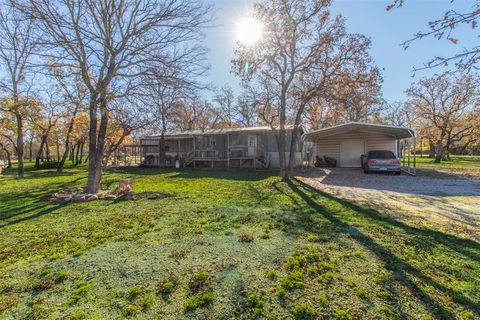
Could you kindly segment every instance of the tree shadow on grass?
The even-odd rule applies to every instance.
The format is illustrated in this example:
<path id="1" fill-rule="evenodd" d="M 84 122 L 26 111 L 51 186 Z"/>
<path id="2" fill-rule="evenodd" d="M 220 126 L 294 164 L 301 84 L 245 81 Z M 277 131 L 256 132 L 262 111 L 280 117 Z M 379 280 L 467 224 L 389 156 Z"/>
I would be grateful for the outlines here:
<path id="1" fill-rule="evenodd" d="M 326 218 L 338 231 L 348 233 L 350 237 L 374 254 L 385 263 L 385 267 L 394 275 L 394 279 L 410 291 L 413 296 L 417 297 L 430 312 L 438 319 L 449 319 L 454 318 L 453 312 L 428 294 L 421 286 L 432 287 L 442 293 L 447 295 L 456 303 L 462 306 L 475 311 L 477 316 L 480 316 L 480 302 L 473 300 L 457 290 L 452 289 L 426 275 L 422 270 L 401 258 L 388 248 L 378 242 L 375 236 L 367 234 L 352 223 L 348 223 L 341 215 L 324 206 L 315 200 L 315 196 L 320 196 L 326 199 L 334 201 L 353 211 L 351 215 L 356 215 L 370 224 L 375 224 L 387 228 L 393 229 L 398 228 L 404 234 L 410 237 L 421 236 L 445 246 L 471 259 L 478 261 L 478 255 L 480 251 L 480 244 L 473 241 L 462 239 L 431 230 L 412 227 L 384 216 L 374 210 L 360 207 L 347 201 L 338 199 L 322 192 L 296 179 L 284 179 L 291 190 L 296 194 L 312 209 Z M 459 275 L 451 275 L 454 277 Z"/>
<path id="2" fill-rule="evenodd" d="M 44 187 L 37 188 L 33 191 L 17 192 L 4 193 L 1 195 L 2 201 L 0 204 L 0 228 L 37 218 L 56 210 L 65 205 L 53 204 L 41 200 L 41 197 L 62 189 L 65 189 L 70 187 L 80 180 L 85 178 L 80 177 L 66 182 L 49 184 Z"/>

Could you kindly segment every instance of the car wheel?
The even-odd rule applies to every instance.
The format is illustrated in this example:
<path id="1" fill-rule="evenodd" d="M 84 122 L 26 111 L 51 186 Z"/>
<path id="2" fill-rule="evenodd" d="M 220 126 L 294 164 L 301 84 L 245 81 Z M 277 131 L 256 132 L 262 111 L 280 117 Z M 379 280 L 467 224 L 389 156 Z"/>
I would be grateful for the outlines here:
<path id="1" fill-rule="evenodd" d="M 368 170 L 364 170 L 365 175 L 366 174 L 369 174 L 369 171 Z"/>
<path id="2" fill-rule="evenodd" d="M 401 173 L 401 171 L 397 171 L 396 173 L 395 171 L 395 175 L 400 175 Z"/>

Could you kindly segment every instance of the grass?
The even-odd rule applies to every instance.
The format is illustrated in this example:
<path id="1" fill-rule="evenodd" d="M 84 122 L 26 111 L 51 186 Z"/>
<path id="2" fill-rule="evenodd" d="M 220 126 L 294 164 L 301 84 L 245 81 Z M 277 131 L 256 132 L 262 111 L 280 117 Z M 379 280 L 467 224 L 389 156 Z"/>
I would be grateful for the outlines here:
<path id="1" fill-rule="evenodd" d="M 480 177 L 480 156 L 451 156 L 451 159 L 443 161 L 440 163 L 434 163 L 434 159 L 426 157 L 416 157 L 417 168 L 422 169 L 446 170 L 461 171 L 459 172 L 465 171 L 465 172 L 475 176 Z"/>
<path id="2" fill-rule="evenodd" d="M 315 319 L 319 318 L 342 319 L 474 319 L 480 317 L 480 244 L 423 227 L 412 227 L 351 203 L 320 192 L 294 179 L 282 180 L 269 172 L 135 169 L 105 173 L 102 189 L 112 189 L 120 178 L 132 177 L 137 199 L 132 201 L 102 201 L 56 205 L 40 201 L 40 197 L 67 187 L 84 186 L 86 179 L 85 168 L 68 168 L 62 175 L 50 171 L 28 172 L 25 179 L 19 180 L 9 175 L 0 178 L 0 319 L 49 318 L 81 319 L 136 318 L 186 319 L 193 318 L 226 319 Z"/>

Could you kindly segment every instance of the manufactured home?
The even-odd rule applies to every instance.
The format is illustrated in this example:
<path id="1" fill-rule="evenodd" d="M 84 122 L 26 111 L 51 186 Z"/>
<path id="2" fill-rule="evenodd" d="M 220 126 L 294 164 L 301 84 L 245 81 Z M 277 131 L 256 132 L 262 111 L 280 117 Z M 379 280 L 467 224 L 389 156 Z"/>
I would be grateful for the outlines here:
<path id="1" fill-rule="evenodd" d="M 164 135 L 166 156 L 165 165 L 175 165 L 177 159 L 182 167 L 199 167 L 248 168 L 279 168 L 279 160 L 278 145 L 275 137 L 276 132 L 269 127 L 245 127 L 239 128 L 210 129 L 203 131 L 172 132 Z M 159 166 L 159 155 L 160 135 L 150 135 L 141 140 L 144 158 L 143 165 L 148 166 Z M 295 149 L 295 166 L 300 165 L 302 158 L 301 140 Z M 290 152 L 290 142 L 292 130 L 288 127 L 287 132 L 286 156 L 287 162 Z"/>

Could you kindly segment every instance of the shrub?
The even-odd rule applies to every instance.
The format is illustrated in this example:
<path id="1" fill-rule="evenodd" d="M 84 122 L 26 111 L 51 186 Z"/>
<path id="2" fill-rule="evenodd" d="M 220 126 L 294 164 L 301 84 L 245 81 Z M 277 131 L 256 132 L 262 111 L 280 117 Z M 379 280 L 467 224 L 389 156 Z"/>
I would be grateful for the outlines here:
<path id="1" fill-rule="evenodd" d="M 295 307 L 293 311 L 294 318 L 298 320 L 311 320 L 316 319 L 316 315 L 315 310 L 314 310 L 310 301 L 306 301 L 305 303 L 302 303 L 296 306 Z"/>
<path id="2" fill-rule="evenodd" d="M 59 271 L 55 276 L 55 283 L 57 283 L 57 284 L 62 282 L 69 278 L 71 274 L 69 271 Z"/>
<path id="3" fill-rule="evenodd" d="M 214 296 L 212 292 L 205 291 L 196 294 L 190 297 L 186 302 L 184 308 L 185 312 L 188 312 L 193 311 L 199 308 L 199 307 L 203 307 L 208 305 L 213 302 L 214 298 Z"/>
<path id="4" fill-rule="evenodd" d="M 319 295 L 317 299 L 321 306 L 322 305 L 324 307 L 328 306 L 329 302 L 329 299 L 327 295 L 326 294 L 322 294 L 320 295 Z"/>
<path id="5" fill-rule="evenodd" d="M 143 310 L 147 310 L 151 309 L 155 302 L 155 295 L 151 293 L 146 295 L 145 295 L 142 302 L 142 306 Z"/>
<path id="6" fill-rule="evenodd" d="M 277 292 L 277 297 L 282 300 L 284 300 L 286 297 L 286 292 L 284 288 L 279 288 Z"/>
<path id="7" fill-rule="evenodd" d="M 298 270 L 290 273 L 285 276 L 281 281 L 281 283 L 282 287 L 288 290 L 294 290 L 292 289 L 302 288 L 304 285 L 304 276 L 302 271 Z"/>
<path id="8" fill-rule="evenodd" d="M 330 283 L 333 279 L 333 272 L 329 271 L 317 277 L 317 281 L 321 283 Z"/>
<path id="9" fill-rule="evenodd" d="M 245 302 L 245 306 L 249 309 L 249 312 L 252 317 L 253 318 L 257 318 L 261 316 L 262 315 L 265 302 L 260 294 L 256 293 L 249 293 Z"/>
<path id="10" fill-rule="evenodd" d="M 273 269 L 269 269 L 271 270 L 267 271 L 267 275 L 268 279 L 273 280 L 275 280 L 277 277 L 278 276 L 276 271 Z"/>
<path id="11" fill-rule="evenodd" d="M 335 319 L 340 320 L 352 320 L 352 316 L 347 311 L 343 309 L 337 308 L 335 311 Z"/>
<path id="12" fill-rule="evenodd" d="M 196 292 L 205 287 L 208 279 L 209 275 L 206 271 L 201 271 L 196 273 L 190 281 L 189 283 L 189 287 L 192 292 Z"/>
<path id="13" fill-rule="evenodd" d="M 137 297 L 141 295 L 142 291 L 142 288 L 139 286 L 135 286 L 128 289 L 127 294 L 126 296 L 129 301 L 134 301 Z"/>
<path id="14" fill-rule="evenodd" d="M 252 242 L 254 239 L 254 235 L 250 233 L 246 232 L 242 232 L 239 236 L 239 242 Z"/>
<path id="15" fill-rule="evenodd" d="M 166 297 L 170 295 L 175 289 L 178 285 L 178 279 L 175 275 L 171 273 L 164 279 L 159 283 L 157 290 L 158 293 Z"/>
<path id="16" fill-rule="evenodd" d="M 465 320 L 474 320 L 475 318 L 474 314 L 470 311 L 464 311 L 462 314 L 462 319 Z"/>
<path id="17" fill-rule="evenodd" d="M 125 316 L 131 316 L 137 313 L 139 310 L 138 306 L 137 306 L 133 304 L 127 304 L 124 308 L 123 312 Z"/>

